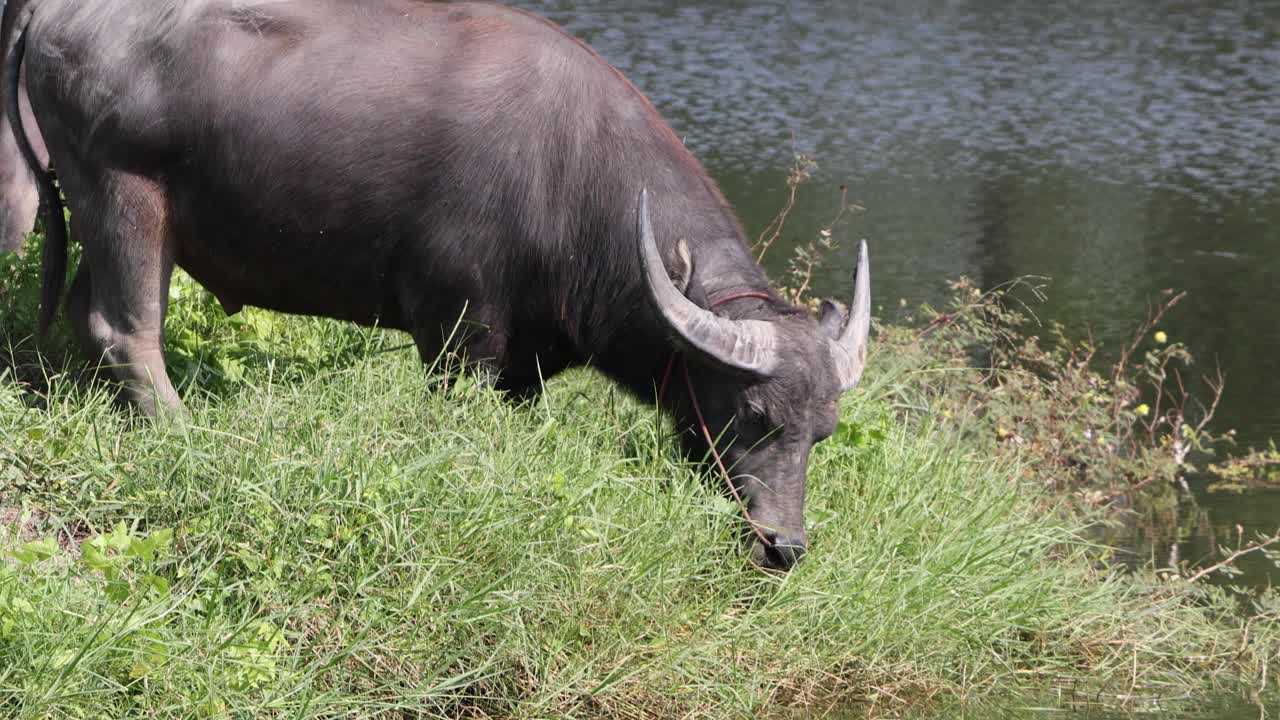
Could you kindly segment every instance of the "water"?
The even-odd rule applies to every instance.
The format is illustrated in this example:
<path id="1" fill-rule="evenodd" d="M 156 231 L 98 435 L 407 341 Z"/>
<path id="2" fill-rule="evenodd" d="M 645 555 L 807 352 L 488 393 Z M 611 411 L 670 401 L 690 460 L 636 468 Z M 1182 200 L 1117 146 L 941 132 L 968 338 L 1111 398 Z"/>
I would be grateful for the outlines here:
<path id="1" fill-rule="evenodd" d="M 647 93 L 721 184 L 751 234 L 760 231 L 783 203 L 785 174 L 794 148 L 816 155 L 822 167 L 792 217 L 784 243 L 808 240 L 832 216 L 841 183 L 866 210 L 841 230 L 848 251 L 861 236 L 872 243 L 875 299 L 891 317 L 900 298 L 912 305 L 946 300 L 945 280 L 966 274 L 987 288 L 1025 274 L 1052 277 L 1041 317 L 1062 322 L 1078 338 L 1090 333 L 1112 353 L 1146 317 L 1148 302 L 1170 287 L 1190 294 L 1160 328 L 1189 346 L 1208 375 L 1218 363 L 1228 379 L 1215 427 L 1238 429 L 1240 445 L 1254 448 L 1280 436 L 1280 323 L 1276 320 L 1280 269 L 1280 2 L 1173 0 L 1040 2 L 848 0 L 697 0 L 523 0 L 522 5 L 553 18 L 590 43 Z M 1193 481 L 1193 496 L 1158 518 L 1141 518 L 1128 536 L 1135 554 L 1162 562 L 1211 558 L 1218 543 L 1280 527 L 1280 489 L 1218 494 Z M 847 253 L 815 279 L 818 291 L 845 295 L 852 258 Z M 1272 566 L 1256 558 L 1243 563 L 1246 586 L 1280 582 Z"/>

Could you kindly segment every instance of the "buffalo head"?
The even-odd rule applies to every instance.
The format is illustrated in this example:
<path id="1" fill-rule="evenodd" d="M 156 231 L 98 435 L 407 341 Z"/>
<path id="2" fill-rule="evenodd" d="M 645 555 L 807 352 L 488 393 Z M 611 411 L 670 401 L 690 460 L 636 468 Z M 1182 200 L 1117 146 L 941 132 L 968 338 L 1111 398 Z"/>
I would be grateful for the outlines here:
<path id="1" fill-rule="evenodd" d="M 870 321 L 869 264 L 865 242 L 860 245 L 851 311 L 831 302 L 824 302 L 818 319 L 792 307 L 776 307 L 757 319 L 730 319 L 697 304 L 673 283 L 650 224 L 647 193 L 642 191 L 638 216 L 641 260 L 650 299 L 673 339 L 688 357 L 689 386 L 732 479 L 747 506 L 758 534 L 751 553 L 756 564 L 775 569 L 789 569 L 808 548 L 803 513 L 808 459 L 812 446 L 830 436 L 837 426 L 839 397 L 859 383 L 865 363 Z M 677 244 L 676 275 L 688 279 L 695 261 L 684 242 Z M 683 435 L 695 453 L 708 452 L 699 432 L 687 432 Z"/>

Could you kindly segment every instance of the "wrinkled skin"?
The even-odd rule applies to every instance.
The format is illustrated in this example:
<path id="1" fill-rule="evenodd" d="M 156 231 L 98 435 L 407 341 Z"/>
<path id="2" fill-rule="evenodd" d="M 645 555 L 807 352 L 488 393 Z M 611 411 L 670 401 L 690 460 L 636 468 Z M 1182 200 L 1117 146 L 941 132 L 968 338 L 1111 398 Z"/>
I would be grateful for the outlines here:
<path id="1" fill-rule="evenodd" d="M 245 304 L 408 331 L 425 361 L 458 349 L 499 389 L 521 399 L 536 396 L 545 377 L 588 363 L 642 398 L 651 399 L 675 353 L 682 359 L 662 404 L 676 421 L 691 456 L 705 456 L 690 386 L 766 541 L 752 552 L 759 565 L 789 569 L 806 547 L 803 510 L 808 453 L 835 426 L 838 395 L 856 384 L 865 355 L 870 296 L 863 263 L 852 312 L 831 306 L 820 322 L 781 301 L 748 251 L 742 229 L 711 179 L 639 91 L 588 47 L 536 16 L 490 4 L 331 0 L 10 0 L 0 37 L 8 53 L 5 78 L 19 78 L 17 62 L 25 62 L 30 104 L 69 203 L 83 258 L 67 300 L 67 312 L 88 354 L 110 367 L 129 405 L 150 414 L 181 413 L 181 402 L 164 369 L 162 346 L 170 273 L 180 265 L 233 312 Z M 60 298 L 66 240 L 50 232 L 46 251 L 43 326 Z M 37 174 L 48 225 L 61 229 L 62 209 L 46 173 Z M 15 83 L 8 83 L 5 106 L 11 123 L 22 124 Z M 33 147 L 23 154 L 34 171 L 43 165 Z M 719 300 L 748 290 L 768 297 Z"/>

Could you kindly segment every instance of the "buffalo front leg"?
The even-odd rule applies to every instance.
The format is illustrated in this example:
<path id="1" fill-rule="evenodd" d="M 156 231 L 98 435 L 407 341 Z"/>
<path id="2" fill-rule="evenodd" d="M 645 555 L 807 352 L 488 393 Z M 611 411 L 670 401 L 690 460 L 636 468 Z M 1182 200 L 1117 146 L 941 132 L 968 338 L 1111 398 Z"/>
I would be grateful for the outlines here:
<path id="1" fill-rule="evenodd" d="M 451 366 L 450 361 L 456 358 L 469 371 L 473 373 L 480 384 L 498 391 L 511 401 L 520 404 L 531 402 L 539 398 L 543 386 L 536 357 L 532 366 L 519 371 L 512 367 L 508 336 L 485 325 L 470 323 L 469 333 L 448 343 L 441 334 L 447 326 L 442 326 L 415 333 L 416 344 L 424 364 L 437 370 L 443 370 L 446 377 L 460 368 Z M 561 368 L 557 366 L 551 372 L 557 371 Z"/>
<path id="2" fill-rule="evenodd" d="M 164 196 L 154 182 L 134 176 L 111 174 L 101 192 L 86 202 L 72 200 L 74 230 L 83 248 L 82 260 L 68 299 L 68 315 L 87 354 L 100 362 L 122 386 L 122 398 L 143 413 L 153 416 L 163 412 L 185 414 L 182 404 L 166 372 L 163 356 L 163 326 L 167 308 L 169 284 L 174 264 Z"/>
<path id="3" fill-rule="evenodd" d="M 445 310 L 448 305 L 429 301 L 413 306 L 411 329 L 420 357 L 424 363 L 448 382 L 448 378 L 464 368 L 475 375 L 480 384 L 506 391 L 504 380 L 509 355 L 507 334 L 500 329 L 499 315 L 491 308 L 471 303 L 459 304 Z"/>
<path id="4" fill-rule="evenodd" d="M 452 320 L 444 312 L 438 315 L 421 312 L 415 313 L 412 333 L 421 359 L 425 365 L 445 375 L 451 374 L 461 368 L 455 362 L 474 371 L 482 383 L 489 385 L 497 381 L 504 358 L 504 338 L 491 332 L 489 323 L 484 320 L 482 313 L 459 310 Z"/>

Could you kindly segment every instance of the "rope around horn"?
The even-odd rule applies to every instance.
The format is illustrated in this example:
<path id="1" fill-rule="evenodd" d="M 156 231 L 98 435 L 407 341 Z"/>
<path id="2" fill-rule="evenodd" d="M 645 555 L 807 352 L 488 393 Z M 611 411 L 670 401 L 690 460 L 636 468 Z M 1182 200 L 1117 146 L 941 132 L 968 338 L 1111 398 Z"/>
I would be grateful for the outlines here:
<path id="1" fill-rule="evenodd" d="M 659 406 L 663 402 L 667 385 L 676 363 L 679 358 L 688 392 L 698 425 L 719 470 L 732 497 L 739 507 L 751 530 L 765 547 L 771 547 L 774 543 L 767 538 L 752 518 L 746 504 L 735 486 L 719 452 L 702 413 L 684 356 L 678 350 L 670 356 L 659 387 L 658 400 Z M 711 308 L 735 299 L 750 297 L 764 299 L 772 299 L 768 293 L 760 291 L 747 291 L 729 295 L 710 304 Z"/>

